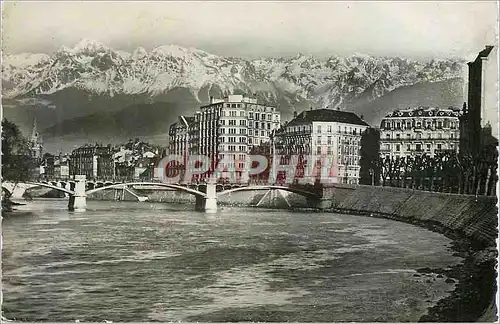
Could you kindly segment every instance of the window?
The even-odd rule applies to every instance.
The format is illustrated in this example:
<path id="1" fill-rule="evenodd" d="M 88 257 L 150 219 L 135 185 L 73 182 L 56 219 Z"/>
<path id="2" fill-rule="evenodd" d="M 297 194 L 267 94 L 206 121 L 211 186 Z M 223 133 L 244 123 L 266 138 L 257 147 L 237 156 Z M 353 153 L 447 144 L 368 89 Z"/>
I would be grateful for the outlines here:
<path id="1" fill-rule="evenodd" d="M 396 139 L 399 140 L 400 138 L 400 134 L 396 134 Z"/>
<path id="2" fill-rule="evenodd" d="M 320 133 L 322 132 L 321 125 L 318 125 L 317 128 L 317 132 Z"/>
<path id="3" fill-rule="evenodd" d="M 321 144 L 322 140 L 321 136 L 318 136 L 317 139 L 317 144 Z"/>
<path id="4" fill-rule="evenodd" d="M 327 148 L 327 153 L 328 155 L 332 154 L 332 149 L 329 145 Z"/>
<path id="5" fill-rule="evenodd" d="M 441 150 L 442 148 L 442 144 L 437 144 L 437 150 Z"/>
<path id="6" fill-rule="evenodd" d="M 426 150 L 429 151 L 430 151 L 431 147 L 431 144 L 427 144 L 426 146 Z"/>
<path id="7" fill-rule="evenodd" d="M 329 132 L 327 133 L 331 133 L 332 131 L 332 126 L 330 125 L 328 125 L 327 131 Z"/>
<path id="8" fill-rule="evenodd" d="M 240 120 L 240 126 L 246 126 L 246 120 Z"/>
<path id="9" fill-rule="evenodd" d="M 261 132 L 261 136 L 264 137 L 265 135 L 264 131 L 262 130 Z"/>
<path id="10" fill-rule="evenodd" d="M 249 135 L 253 135 L 253 130 L 249 129 L 249 133 L 248 131 Z"/>
<path id="11" fill-rule="evenodd" d="M 249 118 L 252 119 L 253 119 L 253 112 L 249 112 Z"/>
<path id="12" fill-rule="evenodd" d="M 261 114 L 261 120 L 265 120 L 265 118 L 266 114 Z"/>
<path id="13" fill-rule="evenodd" d="M 411 151 L 411 146 L 409 143 L 407 146 L 407 151 Z"/>
<path id="14" fill-rule="evenodd" d="M 244 111 L 240 111 L 240 117 L 244 117 L 245 116 L 245 112 Z M 239 105 L 238 104 L 238 106 L 239 106 Z"/>
<path id="15" fill-rule="evenodd" d="M 396 151 L 399 152 L 400 150 L 400 145 L 398 144 L 396 144 Z"/>
<path id="16" fill-rule="evenodd" d="M 231 108 L 236 108 L 236 104 L 231 104 Z M 232 112 L 231 111 L 231 113 L 232 113 Z"/>
<path id="17" fill-rule="evenodd" d="M 450 135 L 450 139 L 454 139 L 454 133 L 451 133 Z"/>
<path id="18" fill-rule="evenodd" d="M 421 148 L 421 144 L 416 144 L 416 151 L 421 151 L 422 149 Z"/>
<path id="19" fill-rule="evenodd" d="M 317 148 L 317 154 L 321 154 L 321 148 L 319 145 Z"/>
<path id="20" fill-rule="evenodd" d="M 235 126 L 236 124 L 236 120 L 229 120 L 229 125 L 231 126 Z"/>
<path id="21" fill-rule="evenodd" d="M 332 144 L 332 136 L 328 136 L 327 139 L 327 143 L 328 145 Z"/>
<path id="22" fill-rule="evenodd" d="M 390 139 L 390 134 L 386 134 L 386 139 Z"/>
<path id="23" fill-rule="evenodd" d="M 407 134 L 407 138 L 408 140 L 412 137 L 411 136 L 410 134 Z"/>

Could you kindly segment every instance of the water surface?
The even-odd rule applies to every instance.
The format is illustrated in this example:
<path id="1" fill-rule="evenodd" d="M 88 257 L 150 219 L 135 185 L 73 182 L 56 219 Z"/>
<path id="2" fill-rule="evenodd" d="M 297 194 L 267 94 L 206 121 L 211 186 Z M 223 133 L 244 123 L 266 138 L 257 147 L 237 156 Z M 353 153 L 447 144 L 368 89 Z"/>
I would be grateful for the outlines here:
<path id="1" fill-rule="evenodd" d="M 293 212 L 278 210 L 223 208 L 214 215 L 195 212 L 192 206 L 149 203 L 89 201 L 87 213 L 73 213 L 66 210 L 67 202 L 63 200 L 36 200 L 21 208 L 31 212 L 3 220 L 3 311 L 5 317 L 35 321 L 104 321 L 313 321 L 320 322 L 343 321 L 417 321 L 427 308 L 454 288 L 453 284 L 445 283 L 445 278 L 415 276 L 415 269 L 423 267 L 447 267 L 462 261 L 450 253 L 450 240 L 439 234 L 401 222 L 357 216 L 326 213 Z"/>

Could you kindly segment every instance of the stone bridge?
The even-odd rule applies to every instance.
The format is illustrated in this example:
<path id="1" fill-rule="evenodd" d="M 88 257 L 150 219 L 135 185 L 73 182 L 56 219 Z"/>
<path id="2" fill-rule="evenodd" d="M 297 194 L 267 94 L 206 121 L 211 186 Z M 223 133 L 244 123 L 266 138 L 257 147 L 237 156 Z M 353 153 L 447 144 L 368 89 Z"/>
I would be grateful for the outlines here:
<path id="1" fill-rule="evenodd" d="M 86 198 L 87 196 L 100 191 L 112 189 L 120 189 L 127 190 L 140 201 L 147 201 L 147 197 L 139 196 L 128 188 L 162 190 L 175 190 L 185 192 L 196 196 L 196 209 L 209 213 L 213 213 L 217 211 L 217 201 L 220 196 L 237 192 L 245 191 L 272 190 L 283 190 L 301 195 L 316 204 L 321 200 L 322 190 L 296 185 L 291 186 L 275 184 L 219 184 L 213 183 L 191 184 L 175 184 L 159 182 L 126 182 L 126 183 L 86 181 L 86 177 L 82 175 L 76 175 L 74 180 L 62 181 L 51 181 L 16 183 L 16 184 L 8 182 L 2 184 L 2 190 L 6 192 L 14 198 L 21 198 L 27 189 L 38 187 L 43 187 L 64 192 L 69 198 L 68 209 L 78 211 L 86 211 Z"/>

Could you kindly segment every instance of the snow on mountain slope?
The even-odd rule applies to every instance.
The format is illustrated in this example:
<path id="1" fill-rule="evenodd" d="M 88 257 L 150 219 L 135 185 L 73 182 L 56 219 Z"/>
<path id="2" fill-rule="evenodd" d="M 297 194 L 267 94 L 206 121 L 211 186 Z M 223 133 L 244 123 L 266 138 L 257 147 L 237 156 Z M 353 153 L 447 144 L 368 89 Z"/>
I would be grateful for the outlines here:
<path id="1" fill-rule="evenodd" d="M 198 49 L 169 45 L 158 47 L 149 52 L 140 47 L 132 53 L 114 50 L 101 43 L 84 40 L 71 49 L 64 46 L 52 55 L 34 54 L 5 55 L 2 65 L 2 79 L 11 86 L 3 90 L 5 98 L 12 99 L 55 93 L 64 89 L 73 87 L 95 95 L 144 94 L 154 98 L 174 88 L 187 88 L 197 99 L 202 88 L 217 86 L 226 94 L 237 90 L 249 93 L 258 93 L 271 102 L 277 102 L 283 98 L 292 104 L 301 100 L 308 100 L 320 106 L 338 107 L 351 102 L 361 95 L 375 99 L 396 88 L 423 82 L 434 82 L 462 76 L 463 62 L 452 60 L 437 60 L 422 62 L 399 58 L 382 58 L 359 54 L 346 57 L 331 57 L 323 59 L 300 55 L 290 58 L 265 58 L 254 60 L 218 56 Z"/>

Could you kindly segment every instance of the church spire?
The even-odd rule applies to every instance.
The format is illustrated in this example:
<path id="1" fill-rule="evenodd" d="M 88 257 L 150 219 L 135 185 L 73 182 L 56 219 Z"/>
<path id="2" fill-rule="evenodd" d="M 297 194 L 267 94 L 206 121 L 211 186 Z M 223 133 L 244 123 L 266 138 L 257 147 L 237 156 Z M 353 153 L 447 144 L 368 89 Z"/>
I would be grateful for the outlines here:
<path id="1" fill-rule="evenodd" d="M 31 144 L 31 149 L 32 155 L 33 157 L 38 159 L 42 157 L 43 144 L 41 136 L 39 133 L 37 126 L 37 121 L 34 117 L 32 131 L 30 140 Z"/>
<path id="2" fill-rule="evenodd" d="M 38 133 L 37 124 L 36 116 L 33 120 L 33 124 L 32 128 L 31 139 L 33 141 L 37 139 L 39 135 Z"/>

